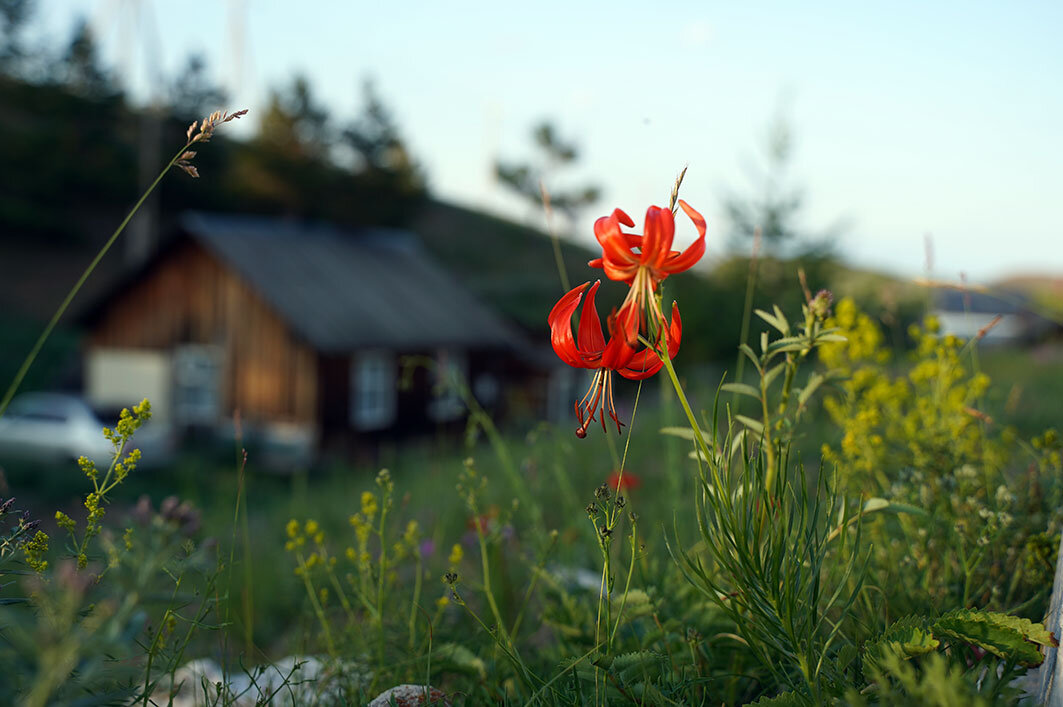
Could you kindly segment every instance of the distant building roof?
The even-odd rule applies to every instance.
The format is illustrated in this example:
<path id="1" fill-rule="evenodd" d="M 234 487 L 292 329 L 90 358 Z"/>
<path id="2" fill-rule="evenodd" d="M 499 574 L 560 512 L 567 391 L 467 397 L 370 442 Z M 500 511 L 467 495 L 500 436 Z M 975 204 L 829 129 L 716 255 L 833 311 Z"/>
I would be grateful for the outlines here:
<path id="1" fill-rule="evenodd" d="M 941 287 L 934 291 L 934 309 L 951 312 L 965 312 L 1001 315 L 1024 313 L 1028 311 L 1028 299 L 1023 293 L 1003 291 L 996 294 L 984 292 Z"/>
<path id="2" fill-rule="evenodd" d="M 374 346 L 402 349 L 455 346 L 512 347 L 517 341 L 508 324 L 474 297 L 423 253 L 413 233 L 388 228 L 347 231 L 329 225 L 251 216 L 222 215 L 191 212 L 181 218 L 182 229 L 241 275 L 294 330 L 319 351 L 339 353 Z"/>

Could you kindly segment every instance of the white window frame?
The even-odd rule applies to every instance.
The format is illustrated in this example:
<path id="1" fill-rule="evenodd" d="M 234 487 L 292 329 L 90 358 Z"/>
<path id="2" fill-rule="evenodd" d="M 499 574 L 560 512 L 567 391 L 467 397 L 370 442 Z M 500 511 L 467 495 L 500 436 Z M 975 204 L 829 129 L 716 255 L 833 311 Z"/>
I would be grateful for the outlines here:
<path id="1" fill-rule="evenodd" d="M 388 427 L 395 421 L 397 410 L 397 374 L 395 358 L 392 352 L 380 350 L 368 350 L 359 353 L 352 357 L 350 367 L 350 379 L 349 420 L 352 427 L 362 431 L 380 430 Z"/>

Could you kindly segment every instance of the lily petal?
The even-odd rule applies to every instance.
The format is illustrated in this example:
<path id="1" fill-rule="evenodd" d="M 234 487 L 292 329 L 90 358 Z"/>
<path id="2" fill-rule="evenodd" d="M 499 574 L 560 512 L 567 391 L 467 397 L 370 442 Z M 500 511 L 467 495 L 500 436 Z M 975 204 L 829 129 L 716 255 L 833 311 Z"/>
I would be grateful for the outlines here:
<path id="1" fill-rule="evenodd" d="M 649 349 L 643 349 L 637 353 L 627 362 L 626 366 L 618 370 L 619 374 L 631 380 L 642 380 L 650 377 L 655 374 L 663 367 L 663 363 L 656 351 Z M 673 302 L 671 322 L 668 328 L 668 350 L 669 358 L 674 358 L 680 347 L 682 332 L 682 324 L 677 303 Z"/>
<path id="2" fill-rule="evenodd" d="M 686 249 L 680 254 L 674 256 L 670 254 L 660 269 L 667 274 L 673 274 L 687 270 L 701 258 L 705 251 L 705 240 L 707 225 L 703 216 L 691 207 L 684 200 L 679 200 L 679 205 L 693 222 L 699 234 L 698 238 Z"/>
<path id="3" fill-rule="evenodd" d="M 579 318 L 577 351 L 580 356 L 585 359 L 589 356 L 593 356 L 602 351 L 606 345 L 602 331 L 600 319 L 595 306 L 595 295 L 602 281 L 598 280 L 590 287 Z"/>
<path id="4" fill-rule="evenodd" d="M 571 319 L 581 300 L 584 292 L 591 282 L 587 282 L 566 293 L 554 306 L 548 316 L 548 321 L 551 331 L 551 345 L 561 360 L 571 366 L 581 368 L 588 367 L 582 361 L 572 333 Z"/>
<path id="5" fill-rule="evenodd" d="M 675 229 L 674 218 L 670 210 L 652 206 L 646 212 L 644 235 L 640 260 L 641 264 L 657 267 L 662 263 L 670 251 Z"/>

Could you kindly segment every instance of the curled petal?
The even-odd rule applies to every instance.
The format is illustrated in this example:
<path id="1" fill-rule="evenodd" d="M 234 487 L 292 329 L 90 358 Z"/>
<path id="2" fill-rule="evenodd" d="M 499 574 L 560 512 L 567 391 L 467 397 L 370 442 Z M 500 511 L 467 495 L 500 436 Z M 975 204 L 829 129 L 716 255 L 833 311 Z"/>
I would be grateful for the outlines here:
<path id="1" fill-rule="evenodd" d="M 682 200 L 678 200 L 679 205 L 693 222 L 699 234 L 698 238 L 685 250 L 680 254 L 669 254 L 660 269 L 668 274 L 673 274 L 687 270 L 701 258 L 705 251 L 705 238 L 707 227 L 704 217 Z"/>
<path id="2" fill-rule="evenodd" d="M 553 348 L 562 361 L 571 366 L 581 368 L 587 367 L 582 361 L 572 333 L 571 319 L 582 298 L 584 290 L 591 284 L 587 282 L 566 293 L 555 305 L 548 316 L 548 321 L 551 331 L 551 343 Z"/>
<path id="3" fill-rule="evenodd" d="M 611 280 L 620 282 L 624 282 L 631 285 L 637 273 L 639 265 L 635 264 L 619 266 L 607 259 L 602 259 L 602 267 L 607 277 Z"/>
<path id="4" fill-rule="evenodd" d="M 657 352 L 652 349 L 643 349 L 631 357 L 626 366 L 618 370 L 619 374 L 631 380 L 642 380 L 650 377 L 659 371 L 663 366 L 663 362 Z M 682 332 L 682 323 L 677 304 L 673 301 L 671 322 L 668 328 L 668 350 L 669 358 L 674 358 L 680 347 Z M 662 325 L 665 323 L 662 316 Z"/>
<path id="5" fill-rule="evenodd" d="M 652 206 L 646 212 L 645 229 L 640 260 L 642 264 L 657 267 L 663 263 L 670 251 L 675 229 L 674 218 L 670 210 Z"/>
<path id="6" fill-rule="evenodd" d="M 615 267 L 637 266 L 639 262 L 639 257 L 634 254 L 631 248 L 627 246 L 622 234 L 617 236 L 604 239 L 601 244 L 603 251 L 603 260 L 611 264 Z"/>
<path id="7" fill-rule="evenodd" d="M 603 245 L 606 240 L 621 235 L 620 222 L 617 215 L 618 209 L 612 215 L 605 217 L 601 217 L 596 220 L 593 227 L 594 234 L 599 243 Z"/>
<path id="8" fill-rule="evenodd" d="M 618 208 L 614 210 L 613 215 L 620 223 L 629 227 L 634 227 L 635 223 L 632 218 L 623 211 Z"/>
<path id="9" fill-rule="evenodd" d="M 581 358 L 585 359 L 602 351 L 606 345 L 595 303 L 595 295 L 601 283 L 599 279 L 590 287 L 579 318 L 578 331 L 577 352 Z"/>

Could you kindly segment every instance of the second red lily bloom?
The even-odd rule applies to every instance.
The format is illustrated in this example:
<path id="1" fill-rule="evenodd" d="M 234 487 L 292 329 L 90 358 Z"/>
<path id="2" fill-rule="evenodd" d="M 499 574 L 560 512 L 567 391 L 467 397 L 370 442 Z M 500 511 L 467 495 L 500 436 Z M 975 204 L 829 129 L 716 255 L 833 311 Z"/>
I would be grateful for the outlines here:
<path id="1" fill-rule="evenodd" d="M 653 348 L 638 349 L 631 343 L 637 339 L 641 313 L 635 303 L 626 304 L 608 318 L 607 322 L 610 338 L 606 342 L 595 305 L 595 295 L 600 285 L 600 281 L 593 283 L 585 283 L 566 293 L 551 310 L 548 320 L 551 330 L 551 343 L 558 356 L 570 366 L 595 370 L 590 387 L 583 399 L 574 405 L 580 425 L 575 434 L 584 438 L 588 427 L 598 414 L 604 430 L 607 413 L 620 431 L 621 424 L 615 410 L 611 375 L 614 370 L 626 378 L 640 380 L 650 377 L 660 370 L 664 363 Z M 682 325 L 677 306 L 673 303 L 671 322 L 667 323 L 661 314 L 658 323 L 661 329 L 668 328 L 668 355 L 673 358 L 677 352 L 681 341 Z M 579 319 L 576 338 L 573 335 L 571 321 L 589 285 L 590 289 Z"/>

